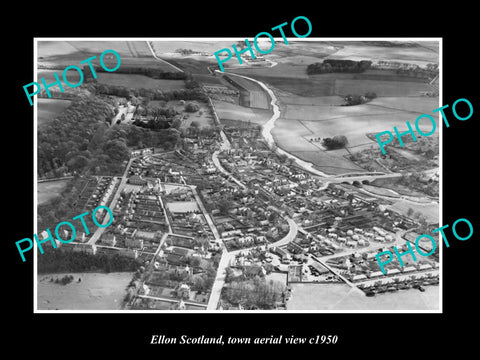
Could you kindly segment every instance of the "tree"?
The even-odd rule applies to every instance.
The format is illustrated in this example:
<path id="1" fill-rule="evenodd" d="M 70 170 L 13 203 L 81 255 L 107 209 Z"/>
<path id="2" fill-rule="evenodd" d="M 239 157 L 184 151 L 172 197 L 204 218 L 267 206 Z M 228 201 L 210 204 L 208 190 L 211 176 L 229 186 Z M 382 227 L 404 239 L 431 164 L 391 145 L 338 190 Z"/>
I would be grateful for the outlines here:
<path id="1" fill-rule="evenodd" d="M 219 200 L 217 203 L 218 208 L 222 214 L 226 215 L 231 208 L 232 206 L 231 200 L 223 198 L 224 199 Z"/>
<path id="2" fill-rule="evenodd" d="M 322 145 L 328 149 L 329 150 L 339 149 L 345 147 L 348 143 L 348 141 L 346 137 L 342 135 L 337 135 L 332 138 L 324 138 L 322 141 Z"/>
<path id="3" fill-rule="evenodd" d="M 171 126 L 172 128 L 179 129 L 181 127 L 182 121 L 180 118 L 176 118 L 172 121 Z"/>
<path id="4" fill-rule="evenodd" d="M 112 159 L 114 160 L 121 161 L 128 159 L 130 155 L 129 156 L 130 153 L 128 148 L 124 142 L 120 140 L 108 140 L 103 147 L 104 152 Z"/>
<path id="5" fill-rule="evenodd" d="M 79 156 L 74 157 L 67 162 L 67 165 L 70 170 L 75 171 L 80 170 L 87 166 L 89 163 L 89 159 L 84 156 L 79 155 Z"/>
<path id="6" fill-rule="evenodd" d="M 186 112 L 195 112 L 199 110 L 200 108 L 198 104 L 192 103 L 190 102 L 186 104 L 185 109 Z"/>

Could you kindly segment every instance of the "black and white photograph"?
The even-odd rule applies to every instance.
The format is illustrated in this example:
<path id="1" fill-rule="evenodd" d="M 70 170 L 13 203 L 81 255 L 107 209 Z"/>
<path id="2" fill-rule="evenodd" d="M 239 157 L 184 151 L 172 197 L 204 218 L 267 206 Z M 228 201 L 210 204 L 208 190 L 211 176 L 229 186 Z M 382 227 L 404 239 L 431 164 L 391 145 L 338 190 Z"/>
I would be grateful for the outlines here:
<path id="1" fill-rule="evenodd" d="M 440 165 L 439 131 L 434 131 L 439 119 L 441 71 L 441 39 L 325 39 L 268 38 L 260 39 L 158 39 L 112 40 L 38 39 L 36 88 L 37 142 L 37 230 L 44 254 L 37 251 L 36 310 L 41 311 L 71 310 L 142 311 L 440 311 L 441 269 L 439 218 Z M 468 114 L 468 104 L 458 104 L 459 114 Z M 431 236 L 416 241 L 422 233 Z M 58 75 L 63 88 L 55 82 Z M 414 129 L 408 133 L 408 121 Z"/>
<path id="2" fill-rule="evenodd" d="M 393 356 L 436 357 L 447 350 L 467 352 L 474 348 L 476 332 L 465 326 L 475 321 L 478 241 L 477 176 L 478 101 L 474 10 L 469 4 L 429 5 L 398 3 L 324 3 L 266 4 L 263 12 L 259 4 L 85 4 L 74 7 L 40 4 L 15 12 L 15 27 L 4 21 L 3 177 L 4 287 L 7 350 L 35 349 L 35 355 L 124 358 L 135 356 L 188 358 L 265 357 L 272 358 Z"/>

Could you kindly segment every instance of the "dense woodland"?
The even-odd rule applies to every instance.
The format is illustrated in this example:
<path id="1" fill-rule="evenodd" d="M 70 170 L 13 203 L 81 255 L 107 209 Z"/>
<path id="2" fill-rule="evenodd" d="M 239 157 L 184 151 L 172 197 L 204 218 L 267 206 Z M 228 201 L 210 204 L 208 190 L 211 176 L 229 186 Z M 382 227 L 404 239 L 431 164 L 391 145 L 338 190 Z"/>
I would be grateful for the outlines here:
<path id="1" fill-rule="evenodd" d="M 115 70 L 115 73 L 120 74 L 135 74 L 144 75 L 156 79 L 181 80 L 186 80 L 192 78 L 184 72 L 166 72 L 159 68 L 143 67 L 125 66 L 121 66 Z M 95 66 L 95 72 L 107 72 L 103 68 L 99 66 Z M 84 73 L 90 73 L 90 70 L 84 68 Z"/>
<path id="2" fill-rule="evenodd" d="M 73 272 L 98 271 L 112 272 L 129 271 L 136 271 L 141 264 L 135 259 L 118 255 L 111 256 L 101 255 L 94 255 L 82 252 L 78 252 L 62 251 L 61 248 L 54 249 L 45 247 L 45 253 L 38 256 L 38 274 L 52 273 Z"/>
<path id="3" fill-rule="evenodd" d="M 256 276 L 254 278 L 246 280 L 242 279 L 238 279 L 232 280 L 228 279 L 229 268 L 227 268 L 227 286 L 222 289 L 222 299 L 228 303 L 235 306 L 241 304 L 244 309 L 274 309 L 277 302 L 281 302 L 283 299 L 284 286 L 280 283 L 276 281 L 266 281 L 264 277 Z"/>
<path id="4" fill-rule="evenodd" d="M 166 90 L 138 88 L 139 89 L 128 88 L 121 86 L 102 84 L 97 83 L 91 84 L 97 94 L 110 95 L 127 98 L 131 96 L 140 97 L 150 100 L 161 100 L 165 101 L 180 100 L 198 100 L 206 102 L 208 101 L 208 96 L 197 86 L 195 82 L 188 83 L 187 89 Z"/>
<path id="5" fill-rule="evenodd" d="M 110 127 L 109 125 L 114 116 L 114 101 L 101 95 L 111 95 L 128 98 L 140 97 L 147 100 L 190 100 L 207 101 L 207 96 L 198 88 L 166 91 L 147 89 L 129 89 L 122 87 L 95 83 L 86 85 L 89 89 L 99 95 L 95 97 L 80 97 L 73 99 L 73 103 L 54 120 L 40 127 L 38 133 L 38 173 L 40 178 L 50 178 L 62 176 L 68 173 L 80 173 L 110 175 L 120 175 L 124 166 L 123 161 L 129 158 L 129 147 L 162 147 L 168 149 L 173 148 L 179 138 L 179 131 L 170 128 L 173 117 L 178 114 L 175 110 L 158 108 L 149 111 L 158 118 L 146 124 L 139 123 L 134 126 L 120 124 Z"/>
<path id="6" fill-rule="evenodd" d="M 129 159 L 129 147 L 172 147 L 180 137 L 176 129 L 168 129 L 158 132 L 154 132 L 134 126 L 130 126 L 122 124 L 110 127 L 109 124 L 113 116 L 113 107 L 103 100 L 89 98 L 76 101 L 54 120 L 40 127 L 38 133 L 38 173 L 40 178 L 48 178 L 62 176 L 67 173 L 79 173 L 109 175 L 118 175 L 122 173 L 124 166 L 123 161 Z"/>

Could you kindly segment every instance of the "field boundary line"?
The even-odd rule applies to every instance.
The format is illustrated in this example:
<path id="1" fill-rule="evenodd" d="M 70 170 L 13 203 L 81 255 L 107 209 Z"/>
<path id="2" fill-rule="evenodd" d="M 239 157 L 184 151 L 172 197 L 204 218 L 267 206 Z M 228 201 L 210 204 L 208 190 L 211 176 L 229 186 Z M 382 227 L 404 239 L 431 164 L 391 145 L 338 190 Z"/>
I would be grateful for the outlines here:
<path id="1" fill-rule="evenodd" d="M 176 70 L 183 73 L 184 71 L 172 64 L 158 57 L 157 56 L 152 46 L 149 41 L 146 41 L 147 45 L 149 48 L 151 52 L 153 57 L 157 60 L 170 66 Z"/>
<path id="2" fill-rule="evenodd" d="M 291 120 L 303 122 L 303 121 L 314 122 L 319 122 L 328 121 L 352 117 L 363 117 L 370 116 L 368 117 L 375 116 L 382 116 L 395 114 L 401 112 L 405 112 L 402 110 L 397 110 L 399 111 L 395 111 L 388 113 L 368 114 L 356 115 L 358 114 L 352 115 L 345 115 L 335 116 L 330 118 L 318 120 L 313 120 L 294 118 L 288 118 L 282 115 L 282 119 L 287 120 Z"/>

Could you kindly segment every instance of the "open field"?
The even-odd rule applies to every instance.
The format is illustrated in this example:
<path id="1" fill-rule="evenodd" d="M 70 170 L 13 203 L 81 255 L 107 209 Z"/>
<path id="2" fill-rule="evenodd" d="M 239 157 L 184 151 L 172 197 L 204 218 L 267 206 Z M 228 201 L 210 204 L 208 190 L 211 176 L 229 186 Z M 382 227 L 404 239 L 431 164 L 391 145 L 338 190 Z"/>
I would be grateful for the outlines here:
<path id="1" fill-rule="evenodd" d="M 281 95 L 277 97 L 282 104 L 289 104 L 285 106 L 298 105 L 323 106 L 329 106 L 327 107 L 333 106 L 345 104 L 344 103 L 343 97 L 339 96 L 331 96 L 309 97 L 305 97 L 294 95 Z"/>
<path id="2" fill-rule="evenodd" d="M 423 92 L 431 91 L 425 80 L 396 75 L 394 71 L 386 70 L 369 70 L 364 73 L 359 74 L 353 73 L 329 73 L 323 74 L 307 75 L 306 71 L 307 65 L 279 64 L 272 68 L 251 68 L 228 70 L 229 72 L 236 73 L 262 81 L 288 94 L 306 97 L 313 97 L 355 94 L 363 94 L 367 92 L 375 92 L 379 97 L 386 96 L 420 96 Z"/>
<path id="3" fill-rule="evenodd" d="M 201 39 L 201 41 L 182 40 L 168 41 L 164 41 L 158 40 L 152 42 L 154 50 L 157 56 L 170 55 L 176 55 L 180 56 L 180 54 L 174 52 L 179 49 L 189 49 L 196 52 L 208 54 L 213 55 L 214 52 L 219 50 L 223 48 L 232 48 L 232 44 L 236 42 L 232 40 L 226 40 L 222 41 L 216 40 Z"/>
<path id="4" fill-rule="evenodd" d="M 98 82 L 105 84 L 119 86 L 124 86 L 128 88 L 140 88 L 151 89 L 170 90 L 185 89 L 185 82 L 182 80 L 154 79 L 143 75 L 135 74 L 104 73 L 98 73 Z"/>
<path id="5" fill-rule="evenodd" d="M 395 125 L 400 130 L 407 130 L 406 121 L 414 122 L 417 115 L 413 115 L 409 112 L 392 109 L 386 109 L 364 104 L 365 105 L 336 107 L 314 106 L 287 105 L 282 117 L 278 120 L 280 126 L 287 128 L 291 123 L 298 122 L 304 127 L 301 132 L 301 136 L 312 137 L 332 137 L 336 135 L 346 135 L 349 142 L 349 147 L 352 147 L 367 143 L 374 143 L 365 135 L 370 132 L 375 133 L 387 130 L 392 130 Z M 431 123 L 423 121 L 419 123 L 419 128 L 425 132 L 431 131 Z"/>
<path id="6" fill-rule="evenodd" d="M 51 181 L 41 182 L 37 183 L 37 199 L 38 205 L 41 205 L 58 196 L 59 196 L 60 192 L 64 189 L 66 185 L 69 180 L 65 180 Z"/>
<path id="7" fill-rule="evenodd" d="M 432 111 L 440 106 L 438 97 L 380 97 L 382 98 L 377 98 L 367 104 L 371 106 L 379 106 L 391 109 L 395 109 L 414 112 L 421 114 L 432 114 Z"/>
<path id="8" fill-rule="evenodd" d="M 186 57 L 185 58 L 179 57 L 174 57 L 158 56 L 161 58 L 186 72 L 194 74 L 204 74 L 202 75 L 210 74 L 208 67 L 214 65 L 213 61 L 202 58 L 194 59 Z"/>
<path id="9" fill-rule="evenodd" d="M 343 174 L 347 172 L 361 172 L 366 171 L 343 157 L 346 153 L 346 151 L 342 149 L 333 151 L 325 152 L 320 150 L 314 151 L 291 151 L 291 153 L 301 159 L 309 162 L 315 165 L 316 168 L 325 173 L 333 175 L 338 175 Z"/>
<path id="10" fill-rule="evenodd" d="M 268 78 L 273 77 L 278 77 L 292 79 L 308 79 L 309 77 L 306 72 L 307 64 L 302 64 L 298 65 L 289 63 L 280 63 L 273 67 L 264 67 L 250 68 L 226 68 L 226 73 L 233 73 L 242 75 L 250 77 L 257 79 L 257 77 L 264 77 Z M 236 59 L 232 59 L 229 61 L 233 61 Z M 320 59 L 317 61 L 321 61 Z"/>
<path id="11" fill-rule="evenodd" d="M 56 81 L 54 73 L 56 73 L 61 81 L 65 91 L 73 89 L 65 85 L 62 75 L 63 70 L 57 70 L 37 69 L 37 78 L 36 82 L 41 83 L 42 77 L 48 85 Z M 74 71 L 69 71 L 66 76 L 68 81 L 72 84 L 77 84 L 80 80 L 80 76 L 78 72 Z M 59 91 L 59 86 L 55 85 L 52 89 L 53 90 Z M 43 89 L 43 84 L 42 87 Z"/>
<path id="12" fill-rule="evenodd" d="M 197 74 L 193 76 L 193 79 L 198 82 L 202 85 L 218 86 L 222 86 L 233 87 L 230 85 L 226 85 L 229 83 L 221 79 L 223 77 L 204 74 Z"/>
<path id="13" fill-rule="evenodd" d="M 185 119 L 183 123 L 182 122 L 182 127 L 189 127 L 192 122 L 194 121 L 198 122 L 199 128 L 211 127 L 215 125 L 214 119 L 209 107 L 204 103 L 199 102 L 195 101 L 189 101 L 195 103 L 200 106 L 200 110 L 194 113 L 184 112 Z"/>
<path id="14" fill-rule="evenodd" d="M 388 208 L 401 214 L 406 215 L 409 208 L 412 208 L 414 211 L 419 212 L 426 217 L 427 221 L 433 223 L 439 223 L 439 207 L 438 203 L 434 203 L 424 204 L 416 203 L 404 200 L 396 200 L 393 205 L 388 206 Z"/>
<path id="15" fill-rule="evenodd" d="M 54 99 L 46 98 L 37 98 L 37 111 L 38 109 L 37 116 L 37 124 L 39 127 L 53 120 L 58 115 L 64 111 L 71 103 L 71 101 L 67 100 Z"/>
<path id="16" fill-rule="evenodd" d="M 427 286 L 424 293 L 416 289 L 403 290 L 393 293 L 386 293 L 371 297 L 366 297 L 351 289 L 348 285 L 342 284 L 291 284 L 292 290 L 292 296 L 287 305 L 287 310 L 395 310 L 439 310 L 439 298 L 440 294 L 438 286 Z"/>
<path id="17" fill-rule="evenodd" d="M 213 100 L 213 102 L 220 120 L 232 120 L 249 121 L 256 124 L 263 125 L 270 119 L 272 115 L 272 111 L 265 109 L 259 109 L 249 108 L 234 104 L 221 101 Z"/>
<path id="18" fill-rule="evenodd" d="M 158 106 L 159 107 L 171 107 L 179 113 L 183 115 L 182 127 L 188 128 L 193 121 L 196 121 L 199 125 L 200 128 L 205 127 L 210 127 L 215 125 L 215 123 L 209 107 L 207 104 L 202 102 L 193 100 L 191 101 L 187 101 L 183 104 L 179 101 L 163 101 L 153 100 L 149 101 L 148 105 L 152 107 Z M 188 103 L 192 103 L 199 106 L 199 110 L 195 112 L 191 113 L 185 111 L 185 108 Z"/>
<path id="19" fill-rule="evenodd" d="M 292 97 L 293 104 L 287 103 L 291 100 L 289 96 L 280 96 L 282 115 L 275 124 L 272 134 L 278 146 L 304 160 L 310 162 L 319 167 L 326 173 L 335 174 L 356 170 L 361 170 L 361 168 L 345 158 L 348 153 L 345 149 L 330 151 L 324 151 L 319 142 L 311 142 L 311 138 L 319 138 L 332 137 L 336 135 L 345 135 L 349 141 L 348 148 L 352 151 L 358 151 L 366 147 L 376 146 L 376 142 L 369 139 L 365 134 L 392 130 L 394 125 L 401 131 L 407 130 L 406 121 L 414 122 L 416 117 L 424 113 L 431 113 L 432 107 L 438 104 L 438 98 L 421 98 L 403 97 L 388 98 L 384 103 L 382 98 L 376 99 L 369 103 L 355 106 L 328 106 L 328 99 L 339 102 L 337 97 L 312 98 Z M 419 124 L 420 129 L 426 132 L 431 131 L 431 123 L 422 120 Z M 397 106 L 392 108 L 387 106 Z"/>
<path id="20" fill-rule="evenodd" d="M 175 71 L 172 67 L 155 59 L 149 49 L 145 41 L 38 41 L 38 63 L 42 65 L 64 67 L 71 65 L 80 65 L 80 61 L 84 60 L 92 56 L 98 56 L 92 63 L 99 65 L 99 57 L 102 52 L 111 49 L 117 51 L 121 59 L 121 67 L 136 66 L 160 68 L 164 71 L 169 72 Z M 117 61 L 115 57 L 110 59 L 105 56 L 104 59 L 106 66 L 111 67 L 115 66 Z"/>
<path id="21" fill-rule="evenodd" d="M 337 46 L 343 46 L 327 58 L 338 59 L 361 60 L 370 60 L 374 61 L 383 60 L 402 62 L 413 63 L 420 65 L 424 65 L 427 63 L 438 63 L 438 42 L 431 41 L 425 42 L 418 42 L 418 44 L 425 44 L 425 47 L 421 46 L 408 47 L 388 46 L 376 46 L 371 43 L 367 42 L 343 41 L 345 42 L 331 42 Z"/>
<path id="22" fill-rule="evenodd" d="M 194 212 L 199 211 L 196 201 L 177 201 L 175 202 L 167 202 L 166 205 L 170 212 L 175 213 L 181 213 Z"/>
<path id="23" fill-rule="evenodd" d="M 281 148 L 304 160 L 312 163 L 322 171 L 329 174 L 339 174 L 354 171 L 361 171 L 364 170 L 342 156 L 348 153 L 343 149 L 331 151 L 323 151 L 318 142 L 312 142 L 308 141 L 312 134 L 308 129 L 304 127 L 300 121 L 282 119 L 278 119 L 272 132 L 273 137 L 277 145 Z"/>
<path id="24" fill-rule="evenodd" d="M 427 83 L 416 81 L 404 81 L 404 78 L 400 81 L 370 80 L 342 79 L 336 79 L 335 84 L 334 93 L 343 96 L 350 94 L 364 94 L 371 91 L 375 92 L 379 96 L 419 96 L 423 93 L 431 90 Z"/>
<path id="25" fill-rule="evenodd" d="M 133 273 L 127 272 L 119 273 L 78 273 L 56 274 L 39 275 L 37 283 L 37 308 L 40 310 L 120 310 L 122 301 L 126 293 L 125 289 L 133 277 Z M 65 275 L 71 275 L 75 278 L 71 283 L 66 285 L 56 284 L 50 281 L 51 278 L 55 279 L 57 278 L 61 279 Z M 77 282 L 80 277 L 81 282 Z"/>

